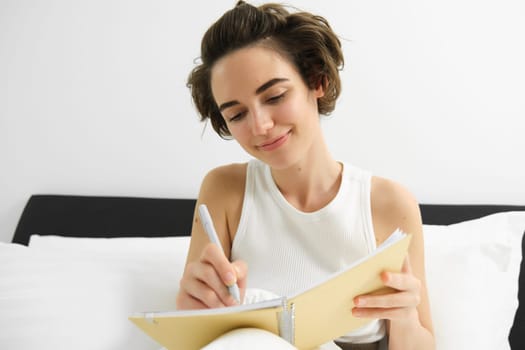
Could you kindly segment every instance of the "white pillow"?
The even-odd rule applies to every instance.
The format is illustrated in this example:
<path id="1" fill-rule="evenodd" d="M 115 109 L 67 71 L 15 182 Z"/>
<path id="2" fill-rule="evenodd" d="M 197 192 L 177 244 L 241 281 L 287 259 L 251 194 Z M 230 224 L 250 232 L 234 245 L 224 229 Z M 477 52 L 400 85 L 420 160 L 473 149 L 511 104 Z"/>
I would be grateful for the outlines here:
<path id="1" fill-rule="evenodd" d="M 424 225 L 427 285 L 434 325 L 437 350 L 492 349 L 509 350 L 508 337 L 518 303 L 517 296 L 519 271 L 521 259 L 521 240 L 525 227 L 525 212 L 509 212 L 495 214 L 478 219 L 447 226 Z"/>
<path id="2" fill-rule="evenodd" d="M 93 238 L 71 237 L 55 235 L 43 235 L 33 234 L 30 238 L 28 245 L 30 248 L 49 250 L 84 252 L 99 252 L 123 254 L 138 253 L 142 255 L 151 253 L 174 254 L 185 256 L 188 248 L 189 236 L 157 237 L 129 237 L 107 238 Z"/>
<path id="3" fill-rule="evenodd" d="M 201 350 L 231 350 L 235 349 L 242 350 L 296 350 L 298 349 L 282 338 L 277 336 L 272 333 L 265 330 L 252 328 L 241 328 L 226 333 L 210 343 Z"/>
<path id="4" fill-rule="evenodd" d="M 75 238 L 44 236 L 32 236 L 29 248 L 12 244 L 0 244 L 0 330 L 0 348 L 23 350 L 36 348 L 117 350 L 122 349 L 159 349 L 157 345 L 126 319 L 134 311 L 172 309 L 189 243 L 189 237 L 149 238 Z M 437 344 L 437 350 L 492 349 L 509 349 L 507 338 L 517 304 L 518 275 L 521 258 L 521 237 L 525 227 L 525 212 L 513 212 L 496 214 L 479 219 L 448 226 L 424 225 L 427 278 Z"/>
<path id="5" fill-rule="evenodd" d="M 54 247 L 27 247 L 15 244 L 0 243 L 0 349 L 27 350 L 31 349 L 120 350 L 157 350 L 160 346 L 131 323 L 128 318 L 133 312 L 175 309 L 175 299 L 183 269 L 190 238 L 161 238 L 137 239 L 134 243 L 120 245 L 112 239 L 59 239 Z M 140 248 L 145 240 L 149 241 L 144 249 Z"/>
<path id="6" fill-rule="evenodd" d="M 286 341 L 270 332 L 261 329 L 251 328 L 241 328 L 226 333 L 202 348 L 202 350 L 270 350 L 297 350 L 297 348 Z M 340 350 L 340 348 L 333 342 L 328 342 L 312 350 Z M 167 350 L 163 348 L 162 350 Z"/>

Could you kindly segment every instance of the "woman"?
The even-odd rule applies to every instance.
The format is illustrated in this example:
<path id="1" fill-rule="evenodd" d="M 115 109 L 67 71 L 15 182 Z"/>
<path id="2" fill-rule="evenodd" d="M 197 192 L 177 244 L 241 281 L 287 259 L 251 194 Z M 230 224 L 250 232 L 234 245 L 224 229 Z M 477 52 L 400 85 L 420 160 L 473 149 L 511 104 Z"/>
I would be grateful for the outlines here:
<path id="1" fill-rule="evenodd" d="M 204 203 L 208 206 L 224 251 L 210 243 L 199 220 L 195 217 L 189 254 L 177 301 L 178 309 L 189 309 L 230 306 L 236 303 L 226 287 L 237 283 L 243 296 L 247 286 L 268 290 L 282 296 L 301 290 L 371 252 L 397 228 L 414 235 L 401 273 L 382 273 L 381 280 L 395 291 L 382 296 L 364 295 L 355 298 L 354 316 L 376 319 L 363 328 L 337 339 L 337 344 L 344 348 L 351 343 L 368 344 L 366 349 L 377 349 L 380 340 L 388 334 L 388 349 L 434 349 L 430 310 L 425 283 L 422 226 L 418 204 L 407 190 L 398 184 L 333 158 L 325 142 L 320 125 L 320 117 L 333 111 L 340 90 L 339 69 L 344 65 L 340 42 L 324 18 L 305 12 L 290 13 L 284 6 L 269 4 L 255 7 L 241 1 L 211 26 L 203 37 L 201 49 L 202 63 L 191 72 L 188 82 L 196 106 L 203 120 L 209 119 L 215 131 L 222 137 L 235 139 L 254 159 L 246 164 L 230 164 L 211 170 L 203 181 L 196 205 Z"/>

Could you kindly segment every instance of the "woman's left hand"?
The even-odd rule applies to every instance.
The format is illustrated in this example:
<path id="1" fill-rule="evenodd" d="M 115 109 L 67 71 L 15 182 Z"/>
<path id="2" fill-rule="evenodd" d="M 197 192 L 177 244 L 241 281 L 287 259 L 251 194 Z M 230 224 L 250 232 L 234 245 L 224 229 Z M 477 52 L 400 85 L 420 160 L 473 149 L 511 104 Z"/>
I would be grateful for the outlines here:
<path id="1" fill-rule="evenodd" d="M 408 255 L 404 262 L 400 273 L 384 272 L 380 276 L 385 286 L 393 289 L 392 293 L 382 294 L 371 294 L 361 295 L 355 298 L 354 302 L 356 306 L 352 311 L 353 315 L 357 317 L 384 319 L 402 321 L 418 321 L 418 316 L 417 307 L 421 300 L 421 281 L 413 275 Z"/>

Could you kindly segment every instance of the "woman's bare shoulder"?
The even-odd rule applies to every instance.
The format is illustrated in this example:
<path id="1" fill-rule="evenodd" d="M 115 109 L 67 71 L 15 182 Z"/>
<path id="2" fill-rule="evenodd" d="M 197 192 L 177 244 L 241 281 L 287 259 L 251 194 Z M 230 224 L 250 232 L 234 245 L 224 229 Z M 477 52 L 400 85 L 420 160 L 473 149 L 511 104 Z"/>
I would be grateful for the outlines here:
<path id="1" fill-rule="evenodd" d="M 230 163 L 232 164 L 222 165 L 212 169 L 207 173 L 203 181 L 203 183 L 215 186 L 223 187 L 238 186 L 240 182 L 243 183 L 246 177 L 246 173 L 247 163 Z"/>
<path id="2" fill-rule="evenodd" d="M 376 239 L 380 242 L 384 240 L 390 233 L 399 228 L 406 232 L 417 234 L 421 232 L 421 217 L 418 202 L 409 190 L 402 185 L 392 180 L 375 176 L 372 177 L 371 196 L 372 217 L 376 234 Z"/>
<path id="3" fill-rule="evenodd" d="M 246 177 L 247 163 L 237 163 L 220 166 L 209 171 L 206 175 L 202 183 L 198 199 L 198 203 L 205 203 L 211 212 L 217 229 L 219 234 L 223 233 L 228 235 L 230 243 L 233 241 L 239 223 L 244 197 L 244 193 Z"/>
<path id="4" fill-rule="evenodd" d="M 209 171 L 204 178 L 201 187 L 198 200 L 201 203 L 206 203 L 211 210 L 224 213 L 223 215 L 232 219 L 232 214 L 237 212 L 241 208 L 244 197 L 245 184 L 246 180 L 247 163 L 235 163 L 217 167 Z"/>
<path id="5" fill-rule="evenodd" d="M 247 163 L 233 163 L 231 164 L 223 165 L 212 169 L 207 173 L 202 182 L 199 198 L 204 197 L 209 199 L 214 198 L 223 199 L 239 193 L 244 193 Z"/>

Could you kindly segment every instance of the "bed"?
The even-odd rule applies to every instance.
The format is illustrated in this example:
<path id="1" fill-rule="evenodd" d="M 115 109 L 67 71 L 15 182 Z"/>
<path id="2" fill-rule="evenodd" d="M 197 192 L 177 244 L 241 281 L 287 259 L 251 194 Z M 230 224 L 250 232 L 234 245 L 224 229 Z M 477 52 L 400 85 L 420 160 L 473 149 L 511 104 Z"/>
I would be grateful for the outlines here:
<path id="1" fill-rule="evenodd" d="M 187 251 L 195 203 L 194 199 L 119 197 L 60 195 L 33 195 L 28 199 L 10 243 L 0 243 L 0 349 L 25 350 L 38 349 L 155 350 L 161 348 L 126 319 L 135 311 L 174 309 L 174 300 Z M 424 225 L 427 277 L 438 350 L 495 349 L 525 349 L 525 276 L 521 275 L 525 225 L 525 206 L 509 205 L 450 205 L 420 204 Z"/>

